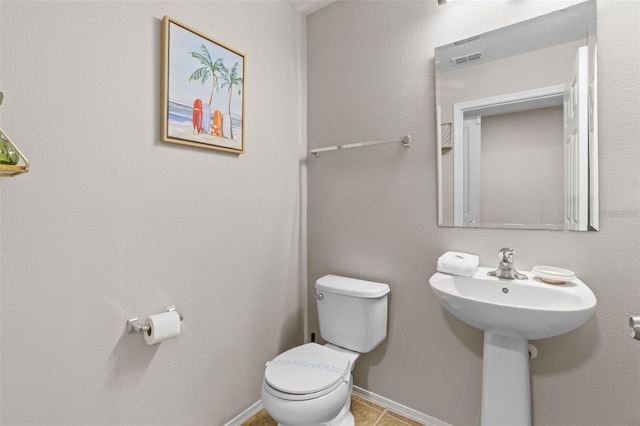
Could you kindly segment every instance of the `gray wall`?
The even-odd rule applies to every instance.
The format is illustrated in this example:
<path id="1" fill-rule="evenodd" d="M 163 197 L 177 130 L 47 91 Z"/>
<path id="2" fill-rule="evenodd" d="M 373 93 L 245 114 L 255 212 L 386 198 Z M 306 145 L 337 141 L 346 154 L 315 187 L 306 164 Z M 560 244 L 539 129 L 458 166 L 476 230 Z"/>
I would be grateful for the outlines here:
<path id="1" fill-rule="evenodd" d="M 524 271 L 537 264 L 556 265 L 574 270 L 594 290 L 599 302 L 595 316 L 579 329 L 559 337 L 536 341 L 540 354 L 532 364 L 533 413 L 535 425 L 640 425 L 640 409 L 637 403 L 640 392 L 640 346 L 628 336 L 627 317 L 640 312 L 640 218 L 633 214 L 640 208 L 639 135 L 640 40 L 637 25 L 640 18 L 640 1 L 598 1 L 600 137 L 601 232 L 567 232 L 437 228 L 436 223 L 436 146 L 433 53 L 435 47 L 576 2 L 529 2 L 457 1 L 438 8 L 436 1 L 338 2 L 308 18 L 309 140 L 310 148 L 411 134 L 415 143 L 408 150 L 399 144 L 340 151 L 309 158 L 308 269 L 309 286 L 323 274 L 333 273 L 390 283 L 391 289 L 389 337 L 379 348 L 359 359 L 354 373 L 356 385 L 455 425 L 479 424 L 480 409 L 482 333 L 460 322 L 441 308 L 427 283 L 440 253 L 453 249 L 479 253 L 483 265 L 495 265 L 497 249 L 509 245 L 517 249 L 515 264 Z M 315 303 L 310 296 L 310 330 L 317 330 Z"/>
<path id="2" fill-rule="evenodd" d="M 564 154 L 563 131 L 563 106 L 557 106 L 482 117 L 481 130 L 481 147 L 480 222 L 499 224 L 518 222 L 528 224 L 553 224 L 561 229 L 564 225 Z"/>
<path id="3" fill-rule="evenodd" d="M 301 259 L 301 179 L 299 159 L 306 147 L 306 117 L 305 19 L 287 2 L 5 1 L 0 2 L 3 106 L 2 125 L 33 163 L 29 174 L 0 180 L 2 228 L 1 372 L 2 388 L 1 423 L 8 425 L 223 424 L 259 400 L 265 361 L 302 341 L 304 279 L 298 275 Z M 245 117 L 246 154 L 236 155 L 160 142 L 160 76 L 161 18 L 166 14 L 246 53 Z M 147 346 L 142 337 L 124 333 L 126 319 L 160 312 L 172 303 L 185 315 L 181 336 L 156 346 Z"/>

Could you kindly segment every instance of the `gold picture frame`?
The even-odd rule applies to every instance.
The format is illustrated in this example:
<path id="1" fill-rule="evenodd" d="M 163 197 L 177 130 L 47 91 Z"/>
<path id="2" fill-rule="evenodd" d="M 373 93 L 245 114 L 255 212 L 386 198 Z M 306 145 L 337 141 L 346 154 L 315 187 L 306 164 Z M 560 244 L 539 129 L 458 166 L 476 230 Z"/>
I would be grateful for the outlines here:
<path id="1" fill-rule="evenodd" d="M 162 121 L 161 141 L 241 154 L 244 153 L 244 108 L 245 54 L 209 37 L 194 29 L 165 15 L 162 21 Z"/>

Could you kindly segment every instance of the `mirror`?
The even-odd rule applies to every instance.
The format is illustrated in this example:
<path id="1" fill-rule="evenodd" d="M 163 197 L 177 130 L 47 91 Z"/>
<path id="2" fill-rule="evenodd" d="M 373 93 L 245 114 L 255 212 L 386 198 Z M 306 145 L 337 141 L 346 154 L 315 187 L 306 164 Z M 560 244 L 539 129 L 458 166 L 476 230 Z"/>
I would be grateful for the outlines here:
<path id="1" fill-rule="evenodd" d="M 564 9 L 436 48 L 435 56 L 436 109 L 437 115 L 438 226 L 516 229 L 541 229 L 586 231 L 599 229 L 597 152 L 596 1 L 591 0 Z"/>

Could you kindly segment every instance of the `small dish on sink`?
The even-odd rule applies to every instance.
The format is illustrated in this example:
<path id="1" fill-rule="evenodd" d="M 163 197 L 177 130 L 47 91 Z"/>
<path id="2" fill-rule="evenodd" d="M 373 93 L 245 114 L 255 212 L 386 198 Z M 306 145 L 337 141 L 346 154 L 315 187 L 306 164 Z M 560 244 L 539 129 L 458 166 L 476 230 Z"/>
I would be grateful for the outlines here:
<path id="1" fill-rule="evenodd" d="M 571 281 L 576 279 L 576 276 L 574 272 L 566 269 L 556 267 L 548 266 L 534 266 L 531 272 L 535 275 L 539 277 L 542 281 L 551 284 L 563 284 L 567 281 Z"/>

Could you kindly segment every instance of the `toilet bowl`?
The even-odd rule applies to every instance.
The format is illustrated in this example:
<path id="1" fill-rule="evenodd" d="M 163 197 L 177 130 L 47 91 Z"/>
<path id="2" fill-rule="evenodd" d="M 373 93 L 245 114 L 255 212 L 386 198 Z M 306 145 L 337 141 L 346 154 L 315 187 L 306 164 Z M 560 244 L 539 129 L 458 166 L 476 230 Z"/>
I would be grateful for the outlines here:
<path id="1" fill-rule="evenodd" d="M 390 290 L 387 284 L 373 282 L 332 275 L 327 275 L 317 280 L 315 286 L 321 337 L 330 343 L 323 345 L 308 343 L 288 350 L 267 363 L 261 391 L 262 402 L 267 412 L 282 426 L 351 426 L 355 424 L 350 409 L 353 380 L 351 373 L 360 354 L 370 352 L 386 338 L 387 318 L 387 295 Z"/>
<path id="2" fill-rule="evenodd" d="M 267 364 L 263 381 L 261 395 L 263 404 L 271 416 L 280 425 L 296 425 L 349 426 L 354 424 L 353 417 L 349 410 L 353 385 L 351 371 L 359 354 L 329 344 L 322 346 L 315 343 L 309 343 L 286 351 Z"/>

